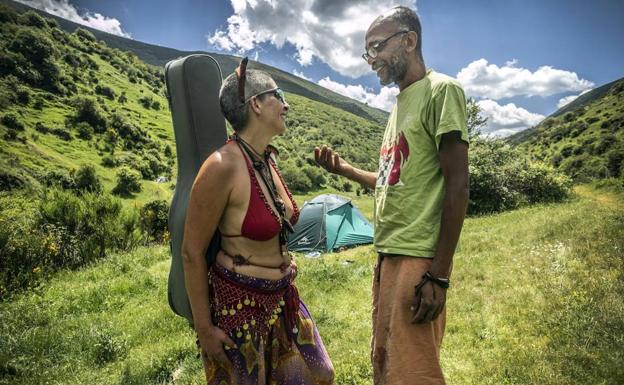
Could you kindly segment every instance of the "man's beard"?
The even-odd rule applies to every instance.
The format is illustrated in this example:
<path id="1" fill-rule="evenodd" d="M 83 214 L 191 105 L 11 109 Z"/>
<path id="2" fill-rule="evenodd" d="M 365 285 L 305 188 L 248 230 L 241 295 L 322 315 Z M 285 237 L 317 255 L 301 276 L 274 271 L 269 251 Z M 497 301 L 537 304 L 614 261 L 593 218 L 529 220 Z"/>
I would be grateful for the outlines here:
<path id="1" fill-rule="evenodd" d="M 383 71 L 387 72 L 384 77 L 380 77 L 380 81 L 381 85 L 385 86 L 394 82 L 398 84 L 405 76 L 407 71 L 407 58 L 401 53 L 403 52 L 398 52 L 397 54 L 391 57 L 389 61 L 384 64 L 385 67 Z"/>

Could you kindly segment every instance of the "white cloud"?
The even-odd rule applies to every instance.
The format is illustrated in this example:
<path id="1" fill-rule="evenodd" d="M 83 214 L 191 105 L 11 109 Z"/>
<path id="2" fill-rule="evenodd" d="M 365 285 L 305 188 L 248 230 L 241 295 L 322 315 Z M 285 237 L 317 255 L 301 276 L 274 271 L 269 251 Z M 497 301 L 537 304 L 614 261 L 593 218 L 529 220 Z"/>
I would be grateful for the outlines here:
<path id="1" fill-rule="evenodd" d="M 251 50 L 258 44 L 269 43 L 280 49 L 287 42 L 296 48 L 296 60 L 303 66 L 312 64 L 314 58 L 319 59 L 341 74 L 356 78 L 370 71 L 369 65 L 360 58 L 364 48 L 364 35 L 370 24 L 375 18 L 394 6 L 403 5 L 415 8 L 417 0 L 393 0 L 386 2 L 366 0 L 230 0 L 235 13 L 227 19 L 228 24 L 225 29 L 217 30 L 207 37 L 208 44 L 214 48 L 241 54 Z"/>
<path id="2" fill-rule="evenodd" d="M 312 79 L 308 77 L 302 72 L 300 72 L 296 70 L 294 70 L 293 73 L 294 75 L 309 81 L 312 81 Z"/>
<path id="3" fill-rule="evenodd" d="M 354 99 L 372 106 L 386 111 L 390 111 L 396 102 L 396 96 L 399 92 L 398 87 L 382 87 L 378 95 L 360 85 L 346 85 L 333 81 L 329 77 L 325 77 L 318 82 L 319 85 L 335 92 Z"/>
<path id="4" fill-rule="evenodd" d="M 464 87 L 466 92 L 470 96 L 495 100 L 517 96 L 548 96 L 565 92 L 576 92 L 591 89 L 595 84 L 585 79 L 580 79 L 576 73 L 545 66 L 540 67 L 534 72 L 524 68 L 516 67 L 517 59 L 506 62 L 501 68 L 494 64 L 488 64 L 488 61 L 482 58 L 471 63 L 457 73 L 457 78 Z"/>
<path id="5" fill-rule="evenodd" d="M 584 91 L 577 95 L 571 95 L 560 99 L 558 102 L 557 106 L 559 109 L 563 107 L 579 97 L 580 96 L 592 90 L 590 89 L 588 89 Z"/>
<path id="6" fill-rule="evenodd" d="M 77 9 L 66 0 L 15 0 L 21 3 L 82 25 L 88 26 L 99 30 L 131 39 L 131 35 L 122 29 L 120 21 L 115 18 L 110 18 L 98 13 L 87 12 L 81 15 L 79 14 Z"/>
<path id="7" fill-rule="evenodd" d="M 486 127 L 482 131 L 483 135 L 498 137 L 504 137 L 538 124 L 544 117 L 543 115 L 530 112 L 523 108 L 517 106 L 513 103 L 509 103 L 505 105 L 500 105 L 495 101 L 488 99 L 477 101 L 482 111 L 480 112 L 483 116 L 488 118 Z"/>

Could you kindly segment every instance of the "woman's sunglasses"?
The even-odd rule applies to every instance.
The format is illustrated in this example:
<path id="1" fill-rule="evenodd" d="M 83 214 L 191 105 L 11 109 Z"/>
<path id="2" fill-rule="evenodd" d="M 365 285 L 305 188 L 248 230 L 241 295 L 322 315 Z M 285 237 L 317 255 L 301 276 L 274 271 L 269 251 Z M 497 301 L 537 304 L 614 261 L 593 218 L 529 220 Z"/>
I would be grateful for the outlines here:
<path id="1" fill-rule="evenodd" d="M 279 87 L 261 92 L 257 94 L 253 95 L 248 98 L 245 98 L 245 93 L 246 73 L 246 69 L 248 61 L 247 56 L 241 60 L 239 67 L 237 67 L 236 71 L 238 78 L 238 93 L 239 99 L 242 104 L 245 104 L 254 97 L 272 93 L 274 96 L 284 104 L 286 104 L 285 96 L 283 91 Z"/>

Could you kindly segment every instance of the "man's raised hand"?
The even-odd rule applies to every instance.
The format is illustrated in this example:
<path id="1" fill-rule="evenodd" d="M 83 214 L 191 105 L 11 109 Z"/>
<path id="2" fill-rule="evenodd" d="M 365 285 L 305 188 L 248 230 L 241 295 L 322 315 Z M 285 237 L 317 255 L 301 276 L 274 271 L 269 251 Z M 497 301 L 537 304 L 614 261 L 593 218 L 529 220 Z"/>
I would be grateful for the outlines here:
<path id="1" fill-rule="evenodd" d="M 340 155 L 332 150 L 331 148 L 324 144 L 321 148 L 315 147 L 314 152 L 315 160 L 319 166 L 323 167 L 328 172 L 343 176 L 347 176 L 347 175 L 353 168 L 350 164 L 340 157 Z"/>

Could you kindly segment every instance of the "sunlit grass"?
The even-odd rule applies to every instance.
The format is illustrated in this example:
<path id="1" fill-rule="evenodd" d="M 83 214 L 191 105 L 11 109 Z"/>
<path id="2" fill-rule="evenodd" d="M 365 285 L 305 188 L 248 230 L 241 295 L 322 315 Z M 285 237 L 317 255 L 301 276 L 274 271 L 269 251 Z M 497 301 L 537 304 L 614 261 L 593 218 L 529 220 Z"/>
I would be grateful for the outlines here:
<path id="1" fill-rule="evenodd" d="M 456 256 L 448 302 L 447 328 L 442 353 L 442 362 L 449 384 L 621 384 L 623 379 L 624 309 L 623 249 L 624 245 L 624 200 L 622 195 L 582 187 L 577 189 L 577 197 L 567 203 L 533 207 L 497 215 L 467 219 L 462 238 L 462 247 Z M 195 357 L 194 336 L 183 320 L 169 310 L 166 298 L 166 282 L 169 265 L 168 249 L 163 245 L 111 257 L 95 265 L 76 271 L 61 272 L 32 292 L 17 296 L 12 302 L 0 304 L 0 384 L 145 384 L 152 383 L 203 384 L 201 364 Z M 297 280 L 301 295 L 311 311 L 335 366 L 338 384 L 371 384 L 371 371 L 369 360 L 371 283 L 375 254 L 370 245 L 312 259 L 297 255 L 300 272 Z M 360 205 L 366 207 L 365 197 Z"/>

